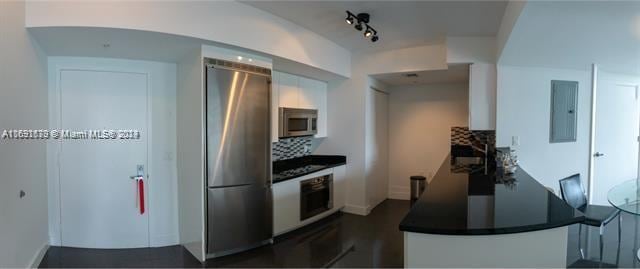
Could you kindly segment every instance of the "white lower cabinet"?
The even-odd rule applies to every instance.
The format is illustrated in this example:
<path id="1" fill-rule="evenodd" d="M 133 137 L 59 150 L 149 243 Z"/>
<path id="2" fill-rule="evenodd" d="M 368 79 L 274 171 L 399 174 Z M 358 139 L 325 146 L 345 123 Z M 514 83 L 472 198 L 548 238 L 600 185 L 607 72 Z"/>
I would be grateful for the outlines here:
<path id="1" fill-rule="evenodd" d="M 274 235 L 279 235 L 298 228 L 334 213 L 344 207 L 345 201 L 345 189 L 346 185 L 344 176 L 345 172 L 345 165 L 340 166 L 320 171 L 307 175 L 281 182 L 273 184 L 273 231 Z M 333 174 L 333 199 L 334 203 L 332 209 L 300 222 L 300 182 L 307 179 L 323 176 L 329 174 Z"/>
<path id="2" fill-rule="evenodd" d="M 334 186 L 333 190 L 334 198 L 334 208 L 344 208 L 346 201 L 346 182 L 345 175 L 346 165 L 335 167 L 333 169 L 333 176 L 334 180 L 333 182 Z"/>
<path id="3" fill-rule="evenodd" d="M 286 231 L 294 229 L 298 225 L 300 216 L 300 180 L 296 179 L 292 179 L 287 181 L 276 183 L 272 186 L 273 192 L 273 223 L 274 235 L 280 234 Z"/>

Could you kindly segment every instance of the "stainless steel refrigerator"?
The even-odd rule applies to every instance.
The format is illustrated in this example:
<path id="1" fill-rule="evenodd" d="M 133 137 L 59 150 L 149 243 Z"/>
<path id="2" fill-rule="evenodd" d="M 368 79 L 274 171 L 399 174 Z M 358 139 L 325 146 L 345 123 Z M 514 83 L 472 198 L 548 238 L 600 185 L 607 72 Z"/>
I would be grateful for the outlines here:
<path id="1" fill-rule="evenodd" d="M 270 89 L 271 73 L 269 69 L 248 65 L 212 59 L 205 59 L 206 81 L 206 110 L 207 146 L 206 150 L 207 178 L 207 258 L 218 257 L 238 252 L 272 242 L 272 213 L 270 121 Z"/>

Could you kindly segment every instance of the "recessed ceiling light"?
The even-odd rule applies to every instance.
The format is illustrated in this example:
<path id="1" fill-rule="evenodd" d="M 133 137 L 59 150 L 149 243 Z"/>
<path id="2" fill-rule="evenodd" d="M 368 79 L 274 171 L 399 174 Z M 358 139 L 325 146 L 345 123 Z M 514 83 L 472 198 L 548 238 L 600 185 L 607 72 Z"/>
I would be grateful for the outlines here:
<path id="1" fill-rule="evenodd" d="M 237 59 L 241 61 L 243 58 L 242 56 L 237 56 Z"/>

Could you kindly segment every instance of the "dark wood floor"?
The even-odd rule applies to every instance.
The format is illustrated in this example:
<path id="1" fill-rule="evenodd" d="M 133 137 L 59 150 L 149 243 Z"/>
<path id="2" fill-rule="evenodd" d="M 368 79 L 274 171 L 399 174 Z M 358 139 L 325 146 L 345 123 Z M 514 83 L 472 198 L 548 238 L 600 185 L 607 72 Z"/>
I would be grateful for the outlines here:
<path id="1" fill-rule="evenodd" d="M 407 212 L 410 204 L 406 201 L 387 200 L 378 206 L 366 217 L 348 214 L 336 214 L 320 222 L 278 238 L 274 244 L 237 254 L 207 261 L 202 265 L 180 246 L 153 248 L 118 250 L 83 249 L 60 247 L 51 247 L 39 266 L 44 268 L 79 267 L 107 267 L 111 268 L 132 267 L 136 268 L 145 267 L 296 267 L 403 267 L 403 245 L 402 234 L 398 229 L 398 224 Z M 618 263 L 619 267 L 640 267 L 640 263 L 635 257 L 635 251 L 640 245 L 640 224 L 638 218 L 624 214 L 622 239 Z M 568 263 L 571 267 L 598 267 L 598 243 L 597 228 L 592 228 L 588 231 L 590 239 L 588 243 L 582 242 L 589 259 L 581 261 L 577 246 L 577 225 L 570 227 L 570 235 L 567 253 Z M 613 221 L 606 229 L 603 267 L 616 267 L 616 260 L 618 253 L 617 230 L 617 221 Z"/>
<path id="2" fill-rule="evenodd" d="M 408 201 L 388 200 L 378 205 L 367 217 L 339 213 L 314 224 L 277 238 L 274 244 L 255 249 L 238 254 L 210 260 L 202 265 L 181 246 L 119 250 L 84 249 L 61 247 L 50 247 L 41 264 L 41 268 L 52 268 L 71 267 L 75 268 L 100 267 L 105 268 L 138 267 L 203 267 L 323 267 L 331 265 L 333 267 L 403 267 L 403 249 L 402 234 L 398 229 L 398 224 L 408 211 L 409 205 Z"/>
<path id="3" fill-rule="evenodd" d="M 604 241 L 603 260 L 602 267 L 639 268 L 640 262 L 636 257 L 636 252 L 640 245 L 640 216 L 636 216 L 624 213 L 622 213 L 622 226 L 621 241 L 618 243 L 618 221 L 614 220 L 605 227 Z M 582 247 L 585 252 L 586 260 L 580 259 L 580 254 L 578 248 L 578 225 L 574 225 L 570 227 L 569 242 L 567 254 L 568 263 L 570 267 L 576 267 L 591 268 L 599 266 L 599 236 L 597 227 L 591 227 L 583 225 L 583 236 Z"/>

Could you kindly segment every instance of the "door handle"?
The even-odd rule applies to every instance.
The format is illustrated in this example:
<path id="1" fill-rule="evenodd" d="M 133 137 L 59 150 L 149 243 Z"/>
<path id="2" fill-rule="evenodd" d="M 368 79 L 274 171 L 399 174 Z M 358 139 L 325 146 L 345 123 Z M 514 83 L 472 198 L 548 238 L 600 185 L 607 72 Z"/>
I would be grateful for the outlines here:
<path id="1" fill-rule="evenodd" d="M 135 176 L 130 176 L 130 179 L 134 180 L 143 179 L 144 177 L 144 165 L 137 165 L 136 169 L 137 171 Z"/>
<path id="2" fill-rule="evenodd" d="M 606 154 L 599 152 L 597 152 L 592 156 L 597 157 L 601 157 L 605 155 Z"/>

